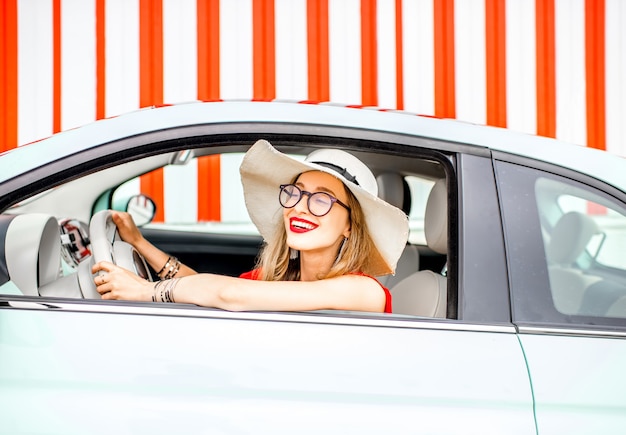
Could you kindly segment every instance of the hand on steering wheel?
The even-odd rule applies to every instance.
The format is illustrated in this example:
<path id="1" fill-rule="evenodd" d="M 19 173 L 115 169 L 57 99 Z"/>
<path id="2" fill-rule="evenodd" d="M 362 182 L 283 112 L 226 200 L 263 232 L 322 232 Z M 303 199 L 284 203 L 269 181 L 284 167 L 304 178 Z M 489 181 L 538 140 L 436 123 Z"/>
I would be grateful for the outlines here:
<path id="1" fill-rule="evenodd" d="M 148 267 L 143 256 L 128 243 L 122 240 L 112 217 L 110 210 L 104 210 L 97 213 L 92 217 L 89 228 L 92 252 L 92 255 L 95 263 L 103 261 L 107 261 L 132 272 L 140 277 L 152 282 L 152 278 Z"/>
<path id="2" fill-rule="evenodd" d="M 87 293 L 92 297 L 99 297 L 94 280 L 106 272 L 98 272 L 96 278 L 91 274 L 91 267 L 93 264 L 105 261 L 127 270 L 140 277 L 148 281 L 153 281 L 146 262 L 142 255 L 128 243 L 122 240 L 117 229 L 117 227 L 112 218 L 111 210 L 103 210 L 93 215 L 89 227 L 89 232 L 91 244 L 92 261 L 79 276 L 80 285 L 85 288 L 83 294 Z"/>

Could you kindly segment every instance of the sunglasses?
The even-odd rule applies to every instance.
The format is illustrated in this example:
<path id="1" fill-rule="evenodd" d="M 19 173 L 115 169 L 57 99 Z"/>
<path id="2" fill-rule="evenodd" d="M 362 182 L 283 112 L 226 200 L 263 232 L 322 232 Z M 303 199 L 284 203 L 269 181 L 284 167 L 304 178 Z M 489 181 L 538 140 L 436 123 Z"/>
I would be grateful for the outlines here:
<path id="1" fill-rule="evenodd" d="M 284 184 L 280 186 L 279 201 L 282 207 L 287 208 L 293 208 L 298 204 L 304 195 L 308 195 L 307 204 L 308 208 L 311 214 L 318 217 L 321 217 L 329 213 L 335 203 L 337 203 L 345 208 L 350 213 L 351 209 L 345 204 L 338 199 L 325 192 L 317 192 L 313 193 L 301 190 L 300 188 L 293 184 Z"/>

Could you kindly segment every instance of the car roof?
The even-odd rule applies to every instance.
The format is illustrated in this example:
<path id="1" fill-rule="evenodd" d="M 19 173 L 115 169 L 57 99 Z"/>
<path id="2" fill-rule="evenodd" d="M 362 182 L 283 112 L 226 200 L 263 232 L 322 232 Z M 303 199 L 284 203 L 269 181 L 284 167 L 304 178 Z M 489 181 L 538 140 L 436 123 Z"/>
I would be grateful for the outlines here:
<path id="1" fill-rule="evenodd" d="M 406 112 L 367 107 L 348 106 L 329 103 L 317 104 L 277 101 L 266 102 L 252 101 L 221 101 L 217 102 L 194 102 L 146 108 L 118 116 L 105 119 L 63 132 L 21 148 L 28 149 L 27 157 L 23 152 L 7 152 L 2 155 L 4 172 L 0 177 L 1 182 L 60 158 L 125 137 L 130 137 L 149 132 L 202 124 L 245 123 L 291 123 L 343 127 L 400 134 L 458 143 L 475 147 L 486 148 L 533 159 L 569 168 L 587 174 L 626 192 L 626 165 L 624 159 L 606 152 L 564 142 L 554 139 L 517 132 L 506 129 L 473 124 L 451 119 L 444 119 L 422 116 Z"/>

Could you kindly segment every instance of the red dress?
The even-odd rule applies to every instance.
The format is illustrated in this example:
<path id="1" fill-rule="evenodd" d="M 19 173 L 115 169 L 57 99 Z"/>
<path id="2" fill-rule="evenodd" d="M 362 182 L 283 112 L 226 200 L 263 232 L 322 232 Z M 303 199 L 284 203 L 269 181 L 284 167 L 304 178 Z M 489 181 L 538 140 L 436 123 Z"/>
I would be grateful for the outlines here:
<path id="1" fill-rule="evenodd" d="M 379 284 L 383 290 L 385 294 L 385 302 L 384 313 L 392 313 L 392 302 L 391 295 L 390 291 L 377 280 L 373 277 L 364 273 L 356 272 L 352 274 L 368 277 L 375 280 Z M 242 273 L 239 278 L 254 280 L 259 280 L 259 269 L 255 269 L 250 271 Z"/>

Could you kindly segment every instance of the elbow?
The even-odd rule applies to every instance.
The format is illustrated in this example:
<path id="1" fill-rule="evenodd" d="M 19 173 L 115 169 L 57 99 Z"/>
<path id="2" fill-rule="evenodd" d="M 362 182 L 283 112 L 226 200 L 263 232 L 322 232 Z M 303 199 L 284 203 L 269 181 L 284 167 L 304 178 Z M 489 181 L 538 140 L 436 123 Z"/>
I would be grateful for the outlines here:
<path id="1" fill-rule="evenodd" d="M 230 311 L 244 311 L 246 308 L 245 301 L 241 293 L 231 286 L 227 286 L 218 289 L 215 293 L 215 306 L 218 308 Z"/>

